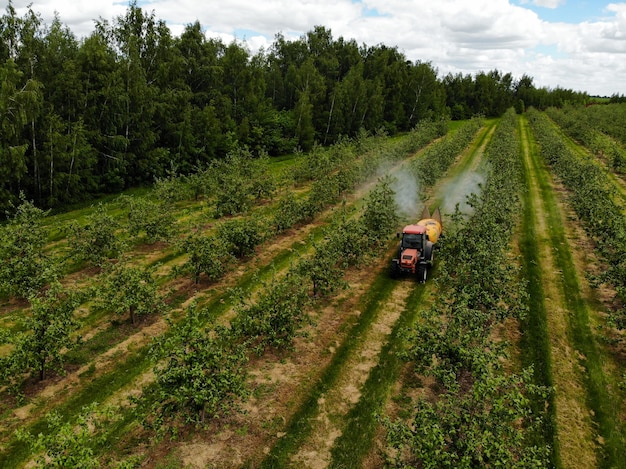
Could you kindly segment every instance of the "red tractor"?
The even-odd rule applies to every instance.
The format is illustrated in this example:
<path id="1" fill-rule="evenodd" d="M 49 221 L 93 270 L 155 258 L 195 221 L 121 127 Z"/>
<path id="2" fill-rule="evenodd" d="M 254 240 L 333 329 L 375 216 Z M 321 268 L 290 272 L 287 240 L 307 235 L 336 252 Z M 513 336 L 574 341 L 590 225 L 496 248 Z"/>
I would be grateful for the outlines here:
<path id="1" fill-rule="evenodd" d="M 401 241 L 398 250 L 398 257 L 393 259 L 391 263 L 390 274 L 392 278 L 396 278 L 403 274 L 409 274 L 416 275 L 419 282 L 423 283 L 426 281 L 429 267 L 433 264 L 435 246 L 439 238 L 442 234 L 442 229 L 441 214 L 438 208 L 431 217 L 428 207 L 425 207 L 422 215 L 422 219 L 415 224 L 406 225 L 402 232 Z M 396 235 L 400 238 L 400 232 Z"/>

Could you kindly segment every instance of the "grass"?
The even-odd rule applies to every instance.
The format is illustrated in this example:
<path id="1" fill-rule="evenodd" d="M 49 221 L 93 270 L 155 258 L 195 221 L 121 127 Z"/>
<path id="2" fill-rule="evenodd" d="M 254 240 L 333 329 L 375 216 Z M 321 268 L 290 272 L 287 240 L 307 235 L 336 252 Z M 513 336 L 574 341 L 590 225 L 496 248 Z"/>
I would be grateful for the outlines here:
<path id="1" fill-rule="evenodd" d="M 403 362 L 399 355 L 404 345 L 401 336 L 416 320 L 426 287 L 418 283 L 409 296 L 403 312 L 396 322 L 388 340 L 379 354 L 379 362 L 372 370 L 362 390 L 361 398 L 348 414 L 341 435 L 335 441 L 331 450 L 332 460 L 330 467 L 335 468 L 360 467 L 361 462 L 371 449 L 379 424 L 377 418 L 386 402 L 390 389 L 399 377 Z M 430 283 L 436 278 L 436 268 L 433 268 Z"/>
<path id="2" fill-rule="evenodd" d="M 540 256 L 536 230 L 537 220 L 534 211 L 532 191 L 530 185 L 530 163 L 525 156 L 523 168 L 526 189 L 523 195 L 523 202 L 522 225 L 520 231 L 520 244 L 521 259 L 524 276 L 527 280 L 527 290 L 529 294 L 527 302 L 528 309 L 527 316 L 522 324 L 521 353 L 523 367 L 533 366 L 534 384 L 551 387 L 554 385 L 552 377 L 552 361 L 549 336 Z M 559 444 L 556 438 L 556 411 L 553 392 L 548 399 L 548 408 L 544 411 L 544 402 L 535 402 L 535 411 L 540 415 L 546 415 L 541 438 L 552 447 L 551 458 L 554 467 L 561 467 Z M 537 149 L 530 147 L 530 137 L 527 125 L 523 125 L 523 121 L 519 120 L 520 137 L 522 148 L 522 154 L 526 154 Z"/>
<path id="3" fill-rule="evenodd" d="M 149 362 L 146 348 L 132 352 L 119 362 L 114 370 L 94 378 L 85 376 L 84 380 L 90 379 L 85 385 L 81 392 L 67 398 L 54 409 L 69 423 L 86 406 L 95 402 L 103 402 L 110 396 L 111 392 L 131 383 L 142 371 L 148 368 Z M 0 455 L 0 467 L 18 467 L 31 456 L 31 449 L 28 443 L 13 438 L 3 447 L 3 451 Z M 45 418 L 40 418 L 31 425 L 23 429 L 34 435 L 41 433 L 46 434 L 48 430 Z"/>
<path id="4" fill-rule="evenodd" d="M 379 312 L 381 306 L 390 295 L 396 282 L 388 278 L 386 267 L 377 277 L 375 281 L 368 290 L 368 294 L 364 297 L 362 312 L 348 333 L 347 337 L 337 349 L 330 364 L 325 369 L 320 378 L 312 388 L 303 403 L 289 421 L 285 430 L 285 434 L 274 446 L 259 467 L 270 468 L 290 467 L 290 458 L 298 448 L 300 444 L 310 432 L 312 427 L 312 420 L 319 412 L 318 401 L 334 384 L 340 377 L 343 367 L 349 356 L 361 343 L 363 336 Z"/>

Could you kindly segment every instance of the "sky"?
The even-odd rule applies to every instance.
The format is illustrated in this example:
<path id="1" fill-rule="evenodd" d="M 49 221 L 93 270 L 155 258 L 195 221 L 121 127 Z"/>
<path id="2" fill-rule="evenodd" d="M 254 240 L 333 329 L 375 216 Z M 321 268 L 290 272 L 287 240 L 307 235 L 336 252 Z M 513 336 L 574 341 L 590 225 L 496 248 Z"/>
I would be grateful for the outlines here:
<path id="1" fill-rule="evenodd" d="M 154 12 L 155 18 L 166 22 L 173 35 L 179 35 L 187 25 L 199 21 L 207 38 L 219 37 L 226 43 L 237 41 L 247 46 L 252 54 L 270 47 L 279 32 L 288 40 L 296 40 L 317 26 L 323 26 L 330 30 L 334 39 L 355 40 L 359 45 L 395 47 L 411 61 L 430 62 L 441 78 L 450 73 L 474 74 L 498 69 L 502 73 L 511 73 L 516 80 L 525 75 L 532 76 L 535 87 L 562 88 L 585 92 L 593 96 L 626 95 L 626 2 L 610 2 L 599 0 L 243 0 L 138 0 L 136 4 L 149 13 Z M 126 12 L 129 2 L 120 0 L 11 0 L 19 16 L 23 16 L 28 5 L 41 16 L 45 24 L 51 24 L 54 14 L 80 39 L 90 35 L 97 19 L 112 21 Z"/>

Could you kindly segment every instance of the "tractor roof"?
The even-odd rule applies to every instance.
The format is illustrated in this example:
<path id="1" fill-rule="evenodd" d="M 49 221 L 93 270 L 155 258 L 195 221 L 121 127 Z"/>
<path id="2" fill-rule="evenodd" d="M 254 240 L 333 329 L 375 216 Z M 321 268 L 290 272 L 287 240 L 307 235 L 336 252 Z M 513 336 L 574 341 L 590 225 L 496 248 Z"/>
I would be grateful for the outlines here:
<path id="1" fill-rule="evenodd" d="M 426 226 L 422 225 L 412 224 L 405 226 L 403 230 L 403 233 L 410 234 L 422 234 L 426 233 Z"/>

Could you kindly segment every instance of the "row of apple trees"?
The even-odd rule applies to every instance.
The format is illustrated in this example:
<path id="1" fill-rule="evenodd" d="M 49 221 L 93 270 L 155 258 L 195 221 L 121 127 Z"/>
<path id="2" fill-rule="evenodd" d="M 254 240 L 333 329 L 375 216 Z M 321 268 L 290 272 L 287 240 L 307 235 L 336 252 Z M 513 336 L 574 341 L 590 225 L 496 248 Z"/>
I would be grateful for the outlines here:
<path id="1" fill-rule="evenodd" d="M 472 119 L 454 133 L 447 135 L 440 144 L 427 148 L 422 158 L 413 160 L 411 167 L 412 173 L 421 187 L 426 187 L 431 185 L 444 174 L 447 169 L 458 156 L 462 150 L 466 148 L 475 136 L 477 131 L 481 128 L 484 123 L 484 119 L 476 117 Z"/>
<path id="2" fill-rule="evenodd" d="M 430 376 L 436 380 L 433 397 L 419 397 L 414 402 L 410 419 L 382 419 L 387 432 L 388 452 L 387 463 L 392 467 L 455 468 L 488 467 L 548 467 L 550 450 L 536 438 L 543 415 L 536 413 L 536 401 L 545 402 L 549 390 L 533 384 L 532 371 L 511 372 L 502 365 L 507 359 L 507 343 L 495 339 L 495 331 L 509 318 L 521 318 L 525 313 L 525 286 L 520 280 L 519 269 L 510 256 L 510 244 L 520 206 L 521 168 L 515 114 L 512 109 L 504 115 L 486 151 L 489 167 L 481 195 L 470 195 L 469 202 L 475 211 L 466 220 L 457 212 L 446 234 L 442 249 L 437 298 L 406 335 L 407 345 L 406 359 L 413 363 L 416 374 Z"/>
<path id="3" fill-rule="evenodd" d="M 613 318 L 616 325 L 622 329 L 626 327 L 626 317 L 624 306 L 626 299 L 626 261 L 623 254 L 626 250 L 626 219 L 623 213 L 623 208 L 616 203 L 614 197 L 614 189 L 608 179 L 607 174 L 591 157 L 585 157 L 575 153 L 567 144 L 551 123 L 546 115 L 532 109 L 528 113 L 529 122 L 539 145 L 541 154 L 570 192 L 570 201 L 577 214 L 587 227 L 588 231 L 592 236 L 599 253 L 605 260 L 607 268 L 596 280 L 614 286 L 617 293 Z"/>
<path id="4" fill-rule="evenodd" d="M 314 242 L 312 253 L 305 253 L 282 275 L 277 275 L 267 282 L 254 299 L 241 295 L 235 308 L 236 316 L 228 326 L 220 326 L 207 319 L 211 312 L 194 306 L 189 307 L 183 319 L 175 323 L 166 337 L 154 342 L 151 352 L 154 358 L 156 381 L 145 389 L 141 397 L 136 400 L 141 418 L 148 429 L 176 431 L 180 424 L 204 425 L 210 419 L 226 415 L 248 396 L 245 364 L 253 354 L 262 354 L 269 349 L 278 351 L 291 347 L 303 325 L 308 324 L 308 310 L 314 301 L 327 297 L 340 288 L 347 268 L 365 265 L 378 252 L 384 241 L 398 224 L 390 178 L 383 178 L 370 193 L 362 213 L 357 217 L 351 217 L 347 209 L 341 207 L 332 218 L 321 240 Z"/>
<path id="5" fill-rule="evenodd" d="M 607 166 L 616 172 L 623 173 L 626 171 L 626 147 L 613 137 L 603 131 L 602 123 L 593 120 L 589 114 L 585 112 L 585 108 L 569 105 L 561 109 L 553 108 L 549 108 L 545 111 L 551 119 L 557 123 L 566 134 L 589 149 L 596 156 L 606 161 Z"/>

